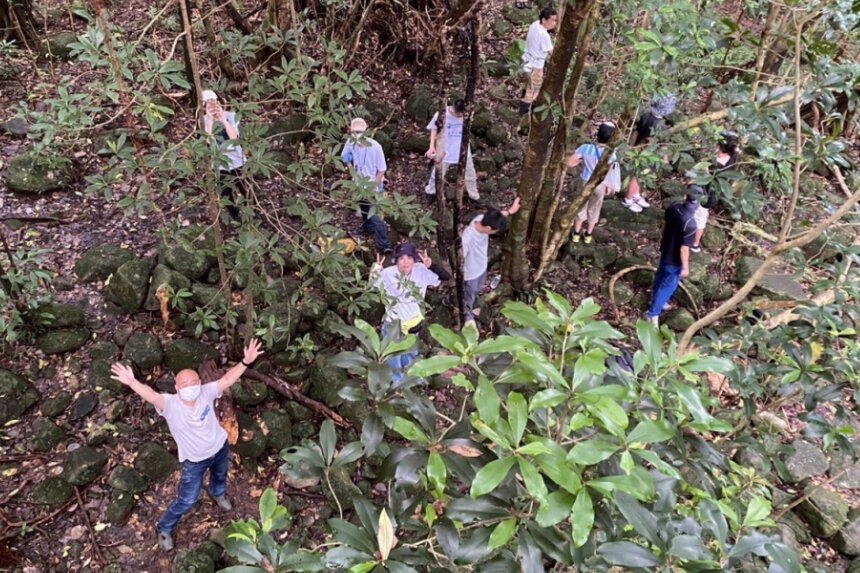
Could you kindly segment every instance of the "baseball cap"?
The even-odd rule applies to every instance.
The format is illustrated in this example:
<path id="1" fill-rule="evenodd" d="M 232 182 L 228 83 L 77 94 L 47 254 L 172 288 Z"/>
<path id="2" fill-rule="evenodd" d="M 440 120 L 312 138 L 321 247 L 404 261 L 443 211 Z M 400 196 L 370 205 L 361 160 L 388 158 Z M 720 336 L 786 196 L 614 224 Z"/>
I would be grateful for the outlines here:
<path id="1" fill-rule="evenodd" d="M 420 258 L 416 249 L 412 243 L 407 241 L 399 244 L 395 249 L 394 254 L 395 260 L 404 255 L 407 255 L 413 258 L 413 260 L 418 260 Z"/>
<path id="2" fill-rule="evenodd" d="M 367 130 L 367 124 L 364 119 L 360 118 L 354 118 L 350 124 L 350 132 L 363 132 Z"/>
<path id="3" fill-rule="evenodd" d="M 201 94 L 202 99 L 204 103 L 211 100 L 216 100 L 218 99 L 217 95 L 214 91 L 210 90 L 203 90 Z"/>

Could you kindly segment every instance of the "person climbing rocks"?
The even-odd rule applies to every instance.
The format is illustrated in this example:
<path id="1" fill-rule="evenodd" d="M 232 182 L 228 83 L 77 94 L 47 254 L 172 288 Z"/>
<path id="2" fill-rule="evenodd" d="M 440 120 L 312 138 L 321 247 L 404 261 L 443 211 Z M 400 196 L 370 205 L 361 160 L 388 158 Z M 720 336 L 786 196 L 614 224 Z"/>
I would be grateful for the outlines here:
<path id="1" fill-rule="evenodd" d="M 176 373 L 174 381 L 175 394 L 159 393 L 149 386 L 137 380 L 131 367 L 118 362 L 111 366 L 112 378 L 127 386 L 144 400 L 154 406 L 158 414 L 165 418 L 171 435 L 176 442 L 181 469 L 180 479 L 177 485 L 177 496 L 162 515 L 156 525 L 158 544 L 163 551 L 171 551 L 174 546 L 172 532 L 182 515 L 189 510 L 198 499 L 205 474 L 209 470 L 208 494 L 222 511 L 231 511 L 232 505 L 226 493 L 227 473 L 229 457 L 229 445 L 226 433 L 217 420 L 213 402 L 232 386 L 262 353 L 259 340 L 253 338 L 244 349 L 243 359 L 214 382 L 202 383 L 199 375 L 195 370 L 185 369 Z"/>
<path id="2" fill-rule="evenodd" d="M 438 122 L 439 118 L 438 111 L 433 117 L 427 127 L 430 132 L 430 144 L 425 156 L 434 160 L 431 164 L 429 181 L 424 190 L 426 195 L 431 196 L 436 194 L 436 164 L 441 162 L 441 174 L 443 178 L 449 166 L 458 164 L 462 140 L 465 109 L 465 103 L 463 99 L 456 99 L 453 104 L 447 108 L 442 128 L 442 134 L 440 139 Z M 465 185 L 468 196 L 475 201 L 481 200 L 477 187 L 477 175 L 473 161 L 470 147 L 467 151 L 465 170 Z M 441 139 L 441 154 L 439 151 Z"/>
<path id="3" fill-rule="evenodd" d="M 543 81 L 543 73 L 546 60 L 552 52 L 553 46 L 549 31 L 556 27 L 558 20 L 558 13 L 556 9 L 549 7 L 542 9 L 539 14 L 539 19 L 531 24 L 526 37 L 525 46 L 522 58 L 524 63 L 523 70 L 527 75 L 527 82 L 524 94 L 519 106 L 519 115 L 523 117 L 520 124 L 520 131 L 524 130 L 528 125 L 529 116 L 532 106 L 538 95 Z"/>
<path id="4" fill-rule="evenodd" d="M 660 126 L 665 117 L 673 112 L 676 104 L 676 96 L 672 94 L 655 97 L 639 118 L 636 125 L 635 133 L 633 137 L 632 146 L 636 147 L 645 145 Z M 627 208 L 636 213 L 640 212 L 645 208 L 650 207 L 650 203 L 642 197 L 640 185 L 635 173 L 631 175 L 626 196 L 622 203 Z M 640 166 L 642 176 L 650 173 L 652 167 Z M 668 161 L 668 157 L 664 155 L 663 162 Z"/>
<path id="5" fill-rule="evenodd" d="M 474 304 L 477 297 L 484 285 L 487 277 L 489 236 L 503 229 L 506 217 L 514 214 L 520 209 L 520 200 L 517 196 L 507 209 L 500 210 L 490 207 L 481 215 L 476 216 L 464 230 L 461 237 L 461 243 L 464 259 L 463 269 L 465 318 L 464 327 L 470 326 L 477 328 L 474 317 L 480 311 L 474 308 Z"/>
<path id="6" fill-rule="evenodd" d="M 399 324 L 399 332 L 393 334 L 397 340 L 408 334 L 417 334 L 421 331 L 424 321 L 423 300 L 428 287 L 434 287 L 451 278 L 449 272 L 431 260 L 426 251 L 418 251 L 412 243 L 407 241 L 398 245 L 394 251 L 395 265 L 383 268 L 385 256 L 380 254 L 371 269 L 369 279 L 371 287 L 380 289 L 386 309 L 381 328 L 383 338 Z M 396 382 L 401 379 L 406 369 L 418 353 L 417 345 L 401 354 L 391 357 L 386 361 L 392 371 L 392 381 Z"/>
<path id="7" fill-rule="evenodd" d="M 737 134 L 730 131 L 722 131 L 715 160 L 715 175 L 725 171 L 734 171 L 739 155 Z M 706 195 L 695 215 L 696 225 L 697 226 L 694 243 L 691 247 L 691 252 L 701 252 L 701 240 L 709 217 L 710 209 L 716 206 L 718 200 L 715 181 L 711 181 L 705 189 Z"/>
<path id="8" fill-rule="evenodd" d="M 594 188 L 585 206 L 580 210 L 575 219 L 572 239 L 575 244 L 582 240 L 586 245 L 592 242 L 592 233 L 599 220 L 604 199 L 608 194 L 620 191 L 621 185 L 620 168 L 614 151 L 609 160 L 609 168 L 602 182 Z M 604 122 L 598 127 L 597 143 L 590 143 L 579 146 L 566 163 L 570 167 L 574 167 L 582 163 L 581 186 L 585 185 L 591 176 L 615 130 L 615 126 L 610 122 Z M 587 225 L 584 235 L 582 231 L 583 225 L 587 220 Z"/>
<path id="9" fill-rule="evenodd" d="M 377 193 L 383 193 L 384 177 L 387 167 L 383 150 L 380 144 L 366 135 L 367 124 L 363 118 L 354 118 L 350 124 L 350 135 L 340 156 L 348 166 L 352 167 L 354 179 L 358 181 L 369 180 L 375 185 Z M 358 203 L 362 222 L 355 235 L 362 235 L 372 232 L 374 236 L 377 250 L 385 255 L 392 251 L 388 238 L 386 225 L 370 201 L 362 199 Z"/>

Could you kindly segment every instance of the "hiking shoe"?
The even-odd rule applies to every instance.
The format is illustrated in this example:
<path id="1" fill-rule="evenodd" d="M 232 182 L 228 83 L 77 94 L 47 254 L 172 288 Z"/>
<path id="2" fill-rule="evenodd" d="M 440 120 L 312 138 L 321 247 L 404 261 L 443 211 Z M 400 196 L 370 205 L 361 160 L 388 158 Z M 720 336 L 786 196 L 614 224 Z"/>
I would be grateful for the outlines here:
<path id="1" fill-rule="evenodd" d="M 650 207 L 650 203 L 645 200 L 641 195 L 642 194 L 636 194 L 632 199 L 632 201 L 638 205 L 643 208 L 647 208 Z"/>
<path id="2" fill-rule="evenodd" d="M 645 318 L 653 324 L 655 328 L 659 329 L 659 315 L 652 316 L 646 313 L 646 314 Z"/>
<path id="3" fill-rule="evenodd" d="M 702 250 L 700 245 L 694 245 L 690 247 L 690 251 L 695 253 L 699 253 Z"/>
<path id="4" fill-rule="evenodd" d="M 581 240 L 581 235 L 578 233 L 574 233 L 573 237 L 572 238 L 573 243 L 579 243 Z"/>
<path id="5" fill-rule="evenodd" d="M 638 213 L 644 209 L 634 200 L 630 200 L 624 199 L 622 201 L 622 205 L 633 212 Z"/>
<path id="6" fill-rule="evenodd" d="M 172 551 L 174 547 L 174 543 L 172 537 L 170 533 L 158 530 L 157 535 L 159 548 L 163 551 L 168 552 Z"/>
<path id="7" fill-rule="evenodd" d="M 210 494 L 211 498 L 221 510 L 226 511 L 232 510 L 232 504 L 226 494 L 222 494 L 218 496 L 214 496 Z"/>
<path id="8" fill-rule="evenodd" d="M 593 239 L 592 235 L 587 233 L 584 235 L 584 239 L 583 239 L 585 244 L 591 244 Z"/>
<path id="9" fill-rule="evenodd" d="M 465 321 L 463 325 L 463 329 L 470 328 L 468 327 L 474 328 L 477 332 L 477 325 L 475 320 L 474 319 L 470 319 Z"/>

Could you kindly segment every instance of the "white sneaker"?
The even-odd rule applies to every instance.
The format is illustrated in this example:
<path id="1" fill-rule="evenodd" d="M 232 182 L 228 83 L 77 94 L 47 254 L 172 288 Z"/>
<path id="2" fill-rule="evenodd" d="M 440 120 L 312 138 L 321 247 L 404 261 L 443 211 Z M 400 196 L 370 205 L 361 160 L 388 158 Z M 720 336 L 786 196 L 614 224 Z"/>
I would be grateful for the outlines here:
<path id="1" fill-rule="evenodd" d="M 651 316 L 647 314 L 646 313 L 646 317 L 654 326 L 656 328 L 659 330 L 659 315 L 655 316 Z"/>
<path id="2" fill-rule="evenodd" d="M 622 205 L 633 212 L 638 213 L 644 209 L 634 200 L 630 200 L 624 199 L 622 201 Z"/>
<path id="3" fill-rule="evenodd" d="M 465 321 L 462 328 L 463 330 L 470 327 L 475 329 L 476 331 L 478 330 L 476 322 L 474 319 L 470 319 Z"/>
<path id="4" fill-rule="evenodd" d="M 632 199 L 632 201 L 638 205 L 643 208 L 647 208 L 651 206 L 650 203 L 645 200 L 641 195 L 642 194 L 636 194 Z"/>

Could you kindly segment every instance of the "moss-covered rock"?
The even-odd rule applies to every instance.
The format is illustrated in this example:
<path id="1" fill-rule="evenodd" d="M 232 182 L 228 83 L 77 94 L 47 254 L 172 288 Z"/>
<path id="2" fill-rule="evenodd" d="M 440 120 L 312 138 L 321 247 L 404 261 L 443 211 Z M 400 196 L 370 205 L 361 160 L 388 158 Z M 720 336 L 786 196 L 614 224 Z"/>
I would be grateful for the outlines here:
<path id="1" fill-rule="evenodd" d="M 84 311 L 81 306 L 70 304 L 52 303 L 48 303 L 39 306 L 37 311 L 40 316 L 39 320 L 41 325 L 46 328 L 67 328 L 76 327 L 82 325 L 85 319 Z"/>
<path id="2" fill-rule="evenodd" d="M 345 370 L 331 366 L 330 362 L 331 354 L 318 353 L 311 366 L 309 380 L 309 396 L 324 403 L 332 408 L 344 402 L 338 394 L 341 388 L 348 384 L 348 377 Z"/>
<path id="3" fill-rule="evenodd" d="M 164 360 L 170 370 L 175 373 L 185 369 L 192 369 L 196 370 L 207 357 L 217 361 L 218 357 L 217 351 L 204 343 L 191 339 L 175 339 L 167 344 L 164 353 Z"/>
<path id="4" fill-rule="evenodd" d="M 785 457 L 785 466 L 787 474 L 787 481 L 790 483 L 798 483 L 810 477 L 824 474 L 828 468 L 828 463 L 825 455 L 820 448 L 805 440 L 797 439 L 790 445 L 794 450 Z"/>
<path id="5" fill-rule="evenodd" d="M 199 283 L 194 283 L 191 287 L 192 299 L 198 306 L 203 307 L 207 306 L 216 313 L 222 312 L 226 307 L 226 296 L 223 290 L 219 288 Z"/>
<path id="6" fill-rule="evenodd" d="M 19 417 L 29 408 L 39 400 L 39 395 L 33 385 L 18 375 L 8 370 L 0 369 L 0 426 L 11 420 Z"/>
<path id="7" fill-rule="evenodd" d="M 683 308 L 672 309 L 661 314 L 660 321 L 665 324 L 671 329 L 676 332 L 683 332 L 696 321 L 695 319 L 689 311 Z"/>
<path id="8" fill-rule="evenodd" d="M 323 492 L 326 498 L 329 503 L 336 506 L 334 499 L 335 495 L 342 509 L 352 509 L 354 506 L 354 499 L 358 497 L 362 497 L 362 491 L 352 482 L 350 463 L 345 466 L 339 466 L 331 469 L 329 473 L 329 482 L 331 486 L 323 488 Z"/>
<path id="9" fill-rule="evenodd" d="M 72 50 L 72 44 L 78 41 L 74 33 L 67 32 L 61 32 L 51 35 L 47 40 L 47 46 L 51 55 L 58 59 L 66 60 L 71 59 Z"/>
<path id="10" fill-rule="evenodd" d="M 175 234 L 160 241 L 158 247 L 160 263 L 164 264 L 191 279 L 196 280 L 204 276 L 212 265 L 216 263 L 214 237 L 208 228 L 198 225 L 192 225 Z"/>
<path id="11" fill-rule="evenodd" d="M 435 98 L 433 92 L 428 88 L 424 86 L 419 86 L 410 96 L 406 103 L 406 115 L 420 123 L 428 121 L 436 110 Z"/>
<path id="12" fill-rule="evenodd" d="M 70 162 L 65 158 L 44 154 L 37 155 L 31 152 L 26 152 L 12 157 L 8 161 L 5 175 L 7 187 L 10 191 L 32 194 L 40 194 L 65 189 L 72 181 L 72 171 Z"/>
<path id="13" fill-rule="evenodd" d="M 234 385 L 229 389 L 237 406 L 244 408 L 252 407 L 261 403 L 266 400 L 269 395 L 268 386 L 262 382 L 250 380 L 243 380 L 242 382 Z"/>
<path id="14" fill-rule="evenodd" d="M 848 504 L 839 494 L 816 484 L 810 484 L 805 488 L 803 494 L 809 496 L 798 506 L 797 511 L 801 518 L 807 523 L 812 534 L 818 537 L 827 538 L 833 536 L 848 519 Z"/>
<path id="15" fill-rule="evenodd" d="M 91 387 L 97 390 L 108 389 L 120 395 L 130 392 L 128 387 L 112 378 L 111 367 L 114 361 L 113 359 L 98 359 L 91 362 L 88 372 L 88 382 Z"/>
<path id="16" fill-rule="evenodd" d="M 23 137 L 28 134 L 30 127 L 29 123 L 23 117 L 16 117 L 0 123 L 0 133 L 3 133 L 14 136 Z"/>
<path id="17" fill-rule="evenodd" d="M 190 279 L 178 271 L 175 271 L 164 265 L 158 263 L 153 270 L 148 291 L 144 303 L 144 309 L 154 311 L 160 309 L 160 303 L 156 297 L 156 293 L 162 285 L 171 287 L 175 293 L 181 289 L 191 289 L 191 283 Z"/>
<path id="18" fill-rule="evenodd" d="M 286 411 L 271 409 L 269 410 L 264 410 L 261 414 L 262 421 L 265 426 L 267 442 L 267 446 L 279 451 L 293 444 L 292 433 L 292 427 L 291 420 Z"/>
<path id="19" fill-rule="evenodd" d="M 215 573 L 215 564 L 213 559 L 208 553 L 195 550 L 193 551 L 182 551 L 178 552 L 174 565 L 173 571 L 176 573 Z"/>
<path id="20" fill-rule="evenodd" d="M 266 449 L 267 439 L 259 425 L 252 417 L 242 412 L 237 412 L 237 420 L 239 427 L 239 438 L 236 444 L 232 447 L 232 451 L 238 455 L 245 458 L 258 458 Z"/>
<path id="21" fill-rule="evenodd" d="M 153 442 L 146 442 L 139 447 L 138 454 L 134 462 L 134 468 L 150 480 L 155 481 L 162 479 L 172 473 L 176 468 L 178 464 L 177 458 L 160 445 Z"/>
<path id="22" fill-rule="evenodd" d="M 84 252 L 74 266 L 75 273 L 82 282 L 89 282 L 106 279 L 122 265 L 134 259 L 134 254 L 128 249 L 109 244 L 105 244 L 91 248 Z"/>
<path id="23" fill-rule="evenodd" d="M 491 147 L 495 147 L 504 143 L 509 137 L 509 132 L 504 126 L 497 122 L 494 122 L 487 130 L 484 137 L 487 144 Z"/>
<path id="24" fill-rule="evenodd" d="M 129 313 L 137 311 L 140 307 L 147 293 L 149 285 L 149 276 L 151 265 L 151 259 L 135 259 L 121 265 L 111 278 L 104 291 L 105 298 L 114 303 L 122 310 Z"/>
<path id="25" fill-rule="evenodd" d="M 502 14 L 505 19 L 517 26 L 527 26 L 538 19 L 539 13 L 538 8 L 533 6 L 526 8 L 519 8 L 512 3 L 506 3 L 502 10 Z"/>
<path id="26" fill-rule="evenodd" d="M 407 137 L 402 143 L 401 147 L 405 152 L 412 153 L 425 153 L 429 147 L 429 136 L 421 134 L 415 134 Z"/>
<path id="27" fill-rule="evenodd" d="M 832 539 L 831 544 L 833 547 L 845 555 L 854 556 L 860 555 L 860 507 L 851 509 L 848 515 L 848 521 L 843 525 Z"/>
<path id="28" fill-rule="evenodd" d="M 93 343 L 88 349 L 90 358 L 94 360 L 102 359 L 114 361 L 119 355 L 119 348 L 113 341 L 99 341 Z"/>
<path id="29" fill-rule="evenodd" d="M 147 369 L 155 367 L 162 362 L 163 354 L 160 341 L 157 337 L 152 334 L 138 331 L 131 335 L 125 346 L 123 354 L 123 358 L 130 361 L 140 368 Z"/>
<path id="30" fill-rule="evenodd" d="M 145 478 L 132 467 L 124 465 L 118 465 L 112 471 L 108 478 L 108 484 L 115 489 L 132 493 L 139 493 L 143 491 L 147 488 L 147 482 Z"/>
<path id="31" fill-rule="evenodd" d="M 55 418 L 62 414 L 71 402 L 72 397 L 70 393 L 65 391 L 61 391 L 57 395 L 46 400 L 40 405 L 40 411 L 42 415 L 48 418 Z"/>
<path id="32" fill-rule="evenodd" d="M 34 503 L 53 506 L 59 505 L 70 499 L 74 494 L 73 486 L 63 479 L 59 477 L 51 477 L 47 478 L 34 486 L 30 493 L 30 498 Z"/>
<path id="33" fill-rule="evenodd" d="M 269 124 L 265 129 L 264 136 L 276 145 L 293 145 L 313 137 L 314 132 L 308 128 L 308 116 L 298 113 L 293 113 L 278 119 Z"/>
<path id="34" fill-rule="evenodd" d="M 64 463 L 62 477 L 71 484 L 79 486 L 84 485 L 92 481 L 98 477 L 108 458 L 105 453 L 90 447 L 82 447 L 72 451 L 68 454 Z"/>
<path id="35" fill-rule="evenodd" d="M 76 350 L 84 345 L 89 339 L 91 334 L 89 330 L 85 328 L 77 328 L 75 329 L 68 329 L 56 330 L 47 332 L 39 337 L 36 342 L 37 347 L 46 354 L 60 354 Z"/>
<path id="36" fill-rule="evenodd" d="M 50 451 L 66 437 L 61 428 L 49 420 L 39 419 L 34 422 L 31 437 L 31 447 L 34 451 L 41 452 L 46 452 Z"/>

